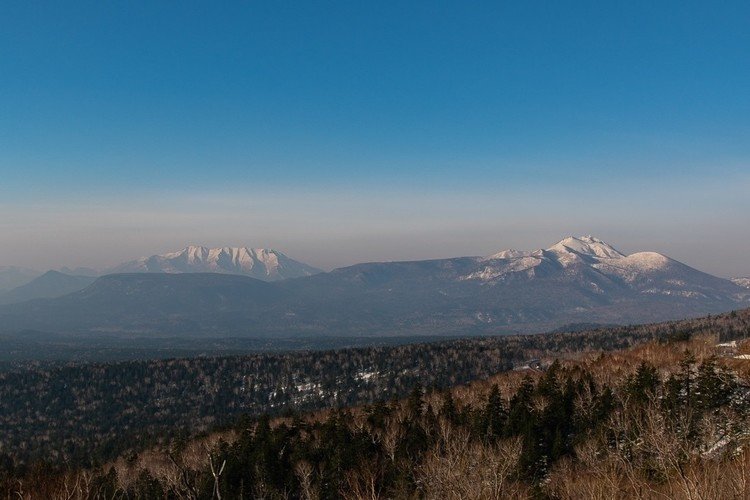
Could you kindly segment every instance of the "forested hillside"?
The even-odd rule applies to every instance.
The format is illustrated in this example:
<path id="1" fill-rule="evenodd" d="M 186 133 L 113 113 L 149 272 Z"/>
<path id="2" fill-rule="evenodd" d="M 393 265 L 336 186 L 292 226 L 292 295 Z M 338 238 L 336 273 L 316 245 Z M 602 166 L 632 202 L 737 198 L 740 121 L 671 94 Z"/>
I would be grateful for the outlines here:
<path id="1" fill-rule="evenodd" d="M 504 494 L 535 494 L 575 488 L 566 473 L 605 451 L 597 448 L 624 440 L 634 447 L 645 424 L 680 433 L 668 439 L 688 439 L 668 446 L 694 446 L 675 459 L 690 459 L 695 449 L 715 455 L 730 445 L 720 434 L 739 439 L 749 388 L 738 367 L 712 358 L 717 340 L 744 339 L 750 331 L 750 310 L 696 320 L 571 333 L 471 339 L 391 347 L 236 357 L 74 365 L 22 364 L 0 374 L 0 429 L 3 476 L 9 493 L 20 484 L 34 492 L 33 483 L 58 487 L 64 471 L 89 470 L 87 488 L 118 491 L 127 497 L 211 498 L 212 488 L 218 487 L 224 498 L 275 497 L 331 498 L 357 492 L 387 496 L 454 496 L 456 480 L 462 484 L 461 496 Z M 665 479 L 667 465 L 635 448 L 627 452 L 643 463 L 637 473 Z M 206 460 L 210 459 L 227 467 L 215 486 Z M 612 454 L 609 474 L 624 465 Z M 327 408 L 340 410 L 306 416 L 299 413 Z M 202 441 L 189 438 L 211 429 L 215 431 Z M 485 380 L 466 387 L 456 387 L 473 380 Z M 490 391 L 487 379 L 500 385 Z M 640 414 L 654 420 L 631 420 Z"/>

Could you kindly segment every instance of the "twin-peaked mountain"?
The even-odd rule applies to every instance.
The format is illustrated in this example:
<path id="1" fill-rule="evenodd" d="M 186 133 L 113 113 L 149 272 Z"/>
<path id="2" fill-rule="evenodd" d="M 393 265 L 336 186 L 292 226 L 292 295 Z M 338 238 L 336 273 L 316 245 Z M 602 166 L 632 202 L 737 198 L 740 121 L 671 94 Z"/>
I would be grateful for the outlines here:
<path id="1" fill-rule="evenodd" d="M 158 335 L 211 335 L 269 337 L 304 335 L 458 335 L 550 330 L 567 324 L 584 323 L 622 324 L 684 318 L 750 306 L 750 291 L 730 281 L 703 273 L 658 253 L 645 252 L 626 255 L 594 237 L 568 238 L 544 250 L 529 251 L 507 250 L 488 257 L 464 257 L 426 261 L 367 263 L 293 279 L 266 282 L 244 276 L 209 274 L 134 273 L 103 276 L 85 289 L 62 297 L 0 307 L 0 328 L 7 330 L 30 329 L 59 332 L 101 332 Z M 195 268 L 182 266 L 184 262 L 218 267 L 219 259 L 208 259 L 210 252 L 174 254 L 160 262 L 173 273 Z M 149 271 L 147 263 L 139 271 Z"/>
<path id="2" fill-rule="evenodd" d="M 614 295 L 623 291 L 637 292 L 644 295 L 693 297 L 697 299 L 740 300 L 747 295 L 737 288 L 735 283 L 699 271 L 656 252 L 642 252 L 626 255 L 599 239 L 589 236 L 579 238 L 569 237 L 547 249 L 532 252 L 506 251 L 483 259 L 480 269 L 459 279 L 477 280 L 490 284 L 498 284 L 510 279 L 527 279 L 548 277 L 575 285 L 596 295 Z"/>

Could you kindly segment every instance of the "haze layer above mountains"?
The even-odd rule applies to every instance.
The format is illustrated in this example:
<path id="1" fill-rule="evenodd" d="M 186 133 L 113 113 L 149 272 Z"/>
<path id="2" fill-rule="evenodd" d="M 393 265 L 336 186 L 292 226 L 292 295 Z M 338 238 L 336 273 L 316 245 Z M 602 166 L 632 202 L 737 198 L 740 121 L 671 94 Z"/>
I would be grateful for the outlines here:
<path id="1" fill-rule="evenodd" d="M 190 247 L 178 252 L 128 262 L 90 283 L 91 278 L 44 275 L 36 286 L 50 297 L 53 281 L 65 289 L 65 295 L 10 304 L 0 307 L 0 329 L 7 333 L 29 330 L 69 334 L 99 334 L 163 336 L 245 336 L 262 338 L 329 335 L 356 336 L 497 334 L 520 331 L 542 331 L 574 323 L 633 323 L 682 318 L 750 306 L 750 290 L 737 283 L 703 273 L 658 253 L 642 252 L 626 255 L 596 237 L 565 238 L 546 250 L 526 251 L 508 250 L 486 257 L 462 257 L 427 261 L 364 263 L 324 273 L 271 250 Z"/>

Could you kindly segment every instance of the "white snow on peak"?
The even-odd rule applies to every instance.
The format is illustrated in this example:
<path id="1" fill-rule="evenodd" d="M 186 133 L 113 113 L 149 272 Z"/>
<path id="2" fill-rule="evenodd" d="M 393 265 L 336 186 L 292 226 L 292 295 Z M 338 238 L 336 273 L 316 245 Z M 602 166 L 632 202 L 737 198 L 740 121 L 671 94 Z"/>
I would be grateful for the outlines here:
<path id="1" fill-rule="evenodd" d="M 589 236 L 574 237 L 570 236 L 565 238 L 551 247 L 547 249 L 547 251 L 560 254 L 565 253 L 574 253 L 579 255 L 583 255 L 609 259 L 626 257 L 626 256 L 607 243 L 595 237 L 588 235 Z"/>
<path id="2" fill-rule="evenodd" d="M 621 258 L 626 256 L 607 243 L 595 237 L 588 235 L 589 236 L 571 237 L 567 237 L 545 250 L 548 252 L 563 256 L 563 260 L 577 260 L 576 255 L 591 256 L 601 258 Z M 508 249 L 486 257 L 483 260 L 504 259 L 514 259 L 531 256 L 542 257 L 544 250 L 526 251 L 512 249 Z M 569 255 L 566 259 L 565 255 Z"/>
<path id="3" fill-rule="evenodd" d="M 604 241 L 593 236 L 567 237 L 545 250 L 526 251 L 512 250 L 505 250 L 478 260 L 485 266 L 460 278 L 462 280 L 477 280 L 493 282 L 503 279 L 512 273 L 525 272 L 530 276 L 535 274 L 535 269 L 545 262 L 571 269 L 578 266 L 587 266 L 609 275 L 617 276 L 627 282 L 631 282 L 645 275 L 667 270 L 675 261 L 661 254 L 653 252 L 643 252 L 626 255 Z"/>
<path id="4" fill-rule="evenodd" d="M 668 271 L 671 265 L 677 263 L 670 258 L 655 252 L 639 252 L 617 259 L 601 259 L 591 266 L 606 274 L 618 276 L 626 282 L 631 283 L 641 278 L 660 272 Z M 676 280 L 671 280 L 673 285 L 680 285 Z"/>
<path id="5" fill-rule="evenodd" d="M 746 288 L 750 288 L 750 277 L 738 277 L 736 278 L 732 278 L 731 281 L 735 283 L 737 285 Z"/>
<path id="6" fill-rule="evenodd" d="M 502 259 L 514 259 L 529 256 L 530 252 L 526 251 L 522 251 L 513 249 L 507 249 L 492 255 L 488 256 L 484 258 L 485 260 Z"/>
<path id="7" fill-rule="evenodd" d="M 294 277 L 307 276 L 320 271 L 305 264 L 292 260 L 280 252 L 271 249 L 240 247 L 226 247 L 210 248 L 202 246 L 190 245 L 179 251 L 146 257 L 120 265 L 109 272 L 155 272 L 178 273 L 209 272 L 235 274 L 242 274 L 269 281 Z"/>
<path id="8" fill-rule="evenodd" d="M 184 256 L 188 264 L 205 266 L 212 270 L 218 271 L 232 269 L 243 273 L 250 272 L 257 264 L 265 268 L 264 272 L 268 276 L 275 274 L 279 266 L 279 256 L 277 251 L 260 248 L 235 247 L 208 248 L 200 246 L 189 246 L 177 253 L 176 257 Z"/>
<path id="9" fill-rule="evenodd" d="M 639 253 L 630 254 L 622 260 L 627 263 L 632 267 L 636 267 L 640 269 L 645 269 L 654 270 L 663 269 L 669 266 L 674 261 L 662 254 L 655 252 L 637 252 Z"/>

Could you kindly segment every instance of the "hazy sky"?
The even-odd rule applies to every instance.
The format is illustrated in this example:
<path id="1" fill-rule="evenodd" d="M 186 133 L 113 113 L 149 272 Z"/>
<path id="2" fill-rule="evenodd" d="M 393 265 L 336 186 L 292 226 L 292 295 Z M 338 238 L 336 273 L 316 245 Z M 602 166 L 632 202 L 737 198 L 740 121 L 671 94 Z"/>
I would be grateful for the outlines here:
<path id="1" fill-rule="evenodd" d="M 718 276 L 750 275 L 750 6 L 745 2 L 452 2 L 12 2 L 0 7 L 0 265 L 19 265 L 42 269 L 66 265 L 102 267 L 191 244 L 272 247 L 324 269 L 364 261 L 488 254 L 508 247 L 543 248 L 569 234 L 595 234 L 625 251 L 657 250 Z"/>

